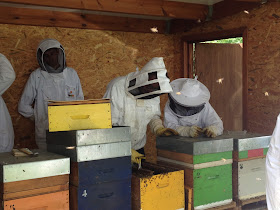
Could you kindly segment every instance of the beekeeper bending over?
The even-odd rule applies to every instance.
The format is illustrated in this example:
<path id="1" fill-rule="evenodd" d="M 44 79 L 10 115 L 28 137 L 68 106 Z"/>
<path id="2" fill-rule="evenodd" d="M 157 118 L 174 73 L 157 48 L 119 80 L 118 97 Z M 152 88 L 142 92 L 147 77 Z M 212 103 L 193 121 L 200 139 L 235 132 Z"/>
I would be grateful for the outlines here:
<path id="1" fill-rule="evenodd" d="M 172 89 L 169 83 L 170 81 L 166 75 L 167 71 L 162 57 L 155 57 L 148 62 L 140 71 L 130 73 L 126 76 L 116 78 L 109 83 L 104 98 L 110 98 L 111 100 L 112 122 L 114 126 L 131 126 L 132 145 L 132 149 L 136 150 L 142 154 L 144 154 L 144 147 L 146 143 L 146 137 L 147 125 L 149 124 L 153 132 L 157 135 L 176 135 L 177 133 L 175 130 L 164 127 L 160 118 L 161 113 L 160 108 L 160 99 L 159 95 L 172 92 Z M 136 152 L 132 150 L 132 162 Z"/>
<path id="2" fill-rule="evenodd" d="M 83 92 L 81 86 L 80 80 L 75 70 L 66 66 L 65 55 L 63 47 L 57 40 L 51 39 L 44 39 L 39 45 L 37 49 L 37 60 L 40 66 L 39 68 L 32 72 L 26 84 L 18 106 L 18 112 L 26 118 L 35 119 L 35 137 L 37 145 L 40 149 L 46 149 L 46 131 L 48 128 L 48 112 L 47 105 L 49 100 L 65 101 L 80 100 L 84 100 Z M 34 108 L 32 107 L 34 102 Z"/>
<path id="3" fill-rule="evenodd" d="M 166 104 L 164 112 L 164 123 L 165 127 L 171 128 L 177 131 L 180 136 L 192 137 L 196 137 L 200 134 L 204 132 L 207 137 L 215 137 L 222 134 L 223 130 L 223 124 L 220 118 L 212 107 L 209 102 L 210 97 L 210 93 L 206 86 L 202 84 L 202 83 L 195 79 L 184 78 L 180 78 L 175 80 L 170 83 L 173 89 L 173 92 L 169 93 L 169 99 Z"/>
<path id="4" fill-rule="evenodd" d="M 2 97 L 3 93 L 11 86 L 15 79 L 15 74 L 14 70 L 12 66 L 5 56 L 2 54 L 0 54 L 0 153 L 5 152 L 9 152 L 12 150 L 14 143 L 14 132 L 11 118 L 8 110 Z"/>
<path id="5" fill-rule="evenodd" d="M 279 210 L 280 208 L 280 115 L 278 115 L 277 120 L 276 126 L 272 135 L 269 147 L 266 158 L 266 196 L 267 206 L 268 210 Z"/>

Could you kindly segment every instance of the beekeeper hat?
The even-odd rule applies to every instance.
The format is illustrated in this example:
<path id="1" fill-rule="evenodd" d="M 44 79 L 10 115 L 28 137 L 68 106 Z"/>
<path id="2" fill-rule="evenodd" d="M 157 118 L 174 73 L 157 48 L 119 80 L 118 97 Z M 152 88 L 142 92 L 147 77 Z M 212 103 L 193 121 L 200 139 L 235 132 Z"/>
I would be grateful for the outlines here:
<path id="1" fill-rule="evenodd" d="M 173 92 L 171 87 L 169 78 L 167 76 L 167 70 L 166 68 L 162 57 L 153 57 L 141 70 L 141 71 L 138 70 L 127 75 L 126 86 L 126 91 L 128 94 L 132 94 L 133 97 L 137 99 L 145 97 L 155 95 L 153 96 L 157 96 L 161 94 Z M 140 88 L 144 86 L 154 84 L 154 83 L 158 83 L 159 85 L 159 89 L 155 89 L 155 90 L 150 92 L 138 94 L 139 95 L 133 95 L 132 92 L 136 89 Z M 152 73 L 156 73 L 156 79 L 150 80 L 148 75 Z"/>
<path id="2" fill-rule="evenodd" d="M 205 103 L 209 101 L 210 97 L 210 93 L 207 87 L 196 79 L 184 78 L 180 78 L 175 80 L 170 83 L 173 90 L 173 91 L 170 95 L 176 102 L 184 106 L 192 107 L 193 106 L 198 106 Z"/>

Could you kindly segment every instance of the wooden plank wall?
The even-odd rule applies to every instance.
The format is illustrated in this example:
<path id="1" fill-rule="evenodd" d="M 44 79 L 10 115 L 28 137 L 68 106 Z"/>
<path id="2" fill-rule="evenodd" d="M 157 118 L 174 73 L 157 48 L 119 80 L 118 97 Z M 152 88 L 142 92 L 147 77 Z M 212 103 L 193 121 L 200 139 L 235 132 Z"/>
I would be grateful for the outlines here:
<path id="1" fill-rule="evenodd" d="M 196 59 L 196 75 L 198 75 L 198 79 L 208 88 L 211 94 L 210 103 L 222 120 L 223 122 L 224 130 L 240 131 L 242 128 L 242 54 L 243 48 L 238 44 L 214 44 L 204 43 L 202 44 L 197 44 L 195 53 Z"/>
<path id="2" fill-rule="evenodd" d="M 195 28 L 188 32 L 183 34 L 184 35 L 198 34 L 214 32 L 219 33 L 223 30 L 229 30 L 242 27 L 248 27 L 248 130 L 254 132 L 266 134 L 271 134 L 275 126 L 277 116 L 280 112 L 280 87 L 279 83 L 280 73 L 280 40 L 279 36 L 280 32 L 280 2 L 273 2 L 264 4 L 259 8 L 253 10 L 248 13 L 243 12 L 223 19 L 211 22 L 207 22 Z"/>
<path id="3" fill-rule="evenodd" d="M 4 54 L 11 62 L 16 72 L 16 80 L 8 90 L 4 93 L 3 97 L 11 115 L 14 126 L 15 134 L 15 146 L 21 146 L 35 148 L 34 135 L 34 126 L 32 122 L 18 114 L 17 110 L 18 102 L 25 84 L 31 72 L 37 68 L 38 64 L 36 60 L 36 51 L 38 43 L 45 38 L 54 38 L 60 41 L 65 48 L 67 65 L 75 69 L 79 75 L 84 93 L 86 99 L 92 99 L 101 98 L 105 92 L 107 83 L 115 77 L 125 75 L 135 70 L 137 66 L 141 68 L 153 57 L 163 56 L 171 79 L 171 80 L 182 76 L 181 72 L 180 47 L 179 38 L 173 35 L 153 34 L 126 32 L 99 31 L 83 29 L 74 29 L 50 27 L 43 27 L 15 25 L 0 24 L 0 52 Z M 155 154 L 155 141 L 154 136 L 149 135 L 149 142 L 146 149 L 149 154 Z M 162 96 L 162 107 L 164 106 L 167 98 L 166 96 Z"/>

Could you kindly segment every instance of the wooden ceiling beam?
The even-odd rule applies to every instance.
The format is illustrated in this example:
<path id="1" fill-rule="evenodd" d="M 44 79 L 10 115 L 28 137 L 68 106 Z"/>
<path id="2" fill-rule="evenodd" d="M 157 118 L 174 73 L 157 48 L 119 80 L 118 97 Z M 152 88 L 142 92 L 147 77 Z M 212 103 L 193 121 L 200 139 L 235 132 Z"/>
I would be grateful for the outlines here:
<path id="1" fill-rule="evenodd" d="M 89 29 L 100 30 L 123 31 L 132 32 L 157 33 L 165 33 L 166 27 L 166 21 L 162 20 L 153 20 L 133 18 L 121 17 L 106 16 L 102 15 L 86 14 L 67 12 L 34 9 L 22 8 L 6 7 L 0 6 L 0 23 L 5 24 L 31 25 L 38 26 L 62 27 L 71 28 L 76 28 Z M 150 30 L 154 28 L 154 32 Z"/>
<path id="2" fill-rule="evenodd" d="M 217 19 L 233 15 L 245 10 L 249 10 L 257 7 L 261 5 L 261 3 L 259 0 L 258 2 L 254 1 L 243 1 L 231 0 L 227 0 L 225 1 L 219 2 L 213 5 L 213 10 L 212 19 Z"/>
<path id="3" fill-rule="evenodd" d="M 177 2 L 162 0 L 59 0 L 55 1 L 51 0 L 0 0 L 0 2 L 21 4 L 28 5 L 44 6 L 62 8 L 79 9 L 83 10 L 96 11 L 109 12 L 129 14 L 140 15 L 153 16 L 175 18 L 182 19 L 199 20 L 197 19 L 203 20 L 206 18 L 208 11 L 208 6 L 206 5 L 190 3 Z"/>
<path id="4" fill-rule="evenodd" d="M 236 0 L 234 1 L 241 2 L 249 2 L 262 3 L 262 0 Z"/>
<path id="5" fill-rule="evenodd" d="M 190 30 L 194 27 L 200 24 L 197 21 L 191 20 L 177 19 L 173 19 L 175 20 L 171 20 L 170 29 L 170 34 L 173 34 L 186 32 Z"/>

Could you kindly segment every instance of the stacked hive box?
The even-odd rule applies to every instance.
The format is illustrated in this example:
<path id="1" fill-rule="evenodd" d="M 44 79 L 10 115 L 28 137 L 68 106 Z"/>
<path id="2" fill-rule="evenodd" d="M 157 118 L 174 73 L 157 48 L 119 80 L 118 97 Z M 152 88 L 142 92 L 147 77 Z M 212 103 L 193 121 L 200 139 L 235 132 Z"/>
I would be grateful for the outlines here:
<path id="1" fill-rule="evenodd" d="M 70 208 L 84 210 L 91 209 L 131 209 L 131 150 L 130 129 L 127 127 L 120 127 L 112 128 L 111 123 L 111 113 L 109 100 L 90 100 L 91 101 L 56 102 L 49 105 L 49 126 L 50 132 L 47 133 L 47 149 L 52 152 L 65 155 L 71 158 L 70 191 Z"/>
<path id="2" fill-rule="evenodd" d="M 39 156 L 35 157 L 15 157 L 10 153 L 0 153 L 0 186 L 1 195 L 0 199 L 1 203 L 0 209 L 7 210 L 22 209 L 20 210 L 37 209 L 50 209 L 65 210 L 69 209 L 69 184 L 70 160 L 68 157 L 64 157 L 60 155 L 50 153 L 43 151 L 39 151 Z"/>
<path id="3" fill-rule="evenodd" d="M 65 155 L 71 157 L 70 191 L 70 208 L 83 210 L 90 209 L 130 209 L 131 181 L 131 150 L 130 131 L 129 127 L 117 127 L 115 128 L 72 131 L 52 132 L 47 133 L 47 146 L 48 150 L 56 153 Z"/>
<path id="4" fill-rule="evenodd" d="M 233 134 L 234 142 L 234 153 L 233 157 L 234 161 L 233 166 L 233 195 L 235 199 L 238 203 L 242 203 L 242 201 L 261 196 L 265 196 L 265 158 L 268 148 L 270 141 L 271 136 L 263 136 L 256 134 L 249 133 L 245 134 Z"/>
<path id="5" fill-rule="evenodd" d="M 236 204 L 232 200 L 232 162 L 233 140 L 229 135 L 223 135 L 215 138 L 190 138 L 175 136 L 177 137 L 157 137 L 158 161 L 164 162 L 164 164 L 171 164 L 179 168 L 184 169 L 185 174 L 186 200 L 186 206 L 189 209 L 204 209 L 217 206 L 232 205 Z"/>
<path id="6" fill-rule="evenodd" d="M 151 163 L 144 162 L 141 169 L 134 169 L 132 176 L 132 209 L 135 210 L 143 209 L 148 210 L 171 210 L 169 209 L 183 210 L 185 206 L 184 193 L 184 171 L 160 165 L 156 165 Z"/>
<path id="7" fill-rule="evenodd" d="M 101 100 L 95 100 L 73 101 L 54 101 L 48 104 L 49 132 L 64 131 L 76 130 L 95 129 L 108 128 L 112 128 L 111 117 L 110 99 L 103 99 Z"/>

